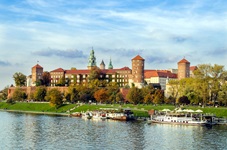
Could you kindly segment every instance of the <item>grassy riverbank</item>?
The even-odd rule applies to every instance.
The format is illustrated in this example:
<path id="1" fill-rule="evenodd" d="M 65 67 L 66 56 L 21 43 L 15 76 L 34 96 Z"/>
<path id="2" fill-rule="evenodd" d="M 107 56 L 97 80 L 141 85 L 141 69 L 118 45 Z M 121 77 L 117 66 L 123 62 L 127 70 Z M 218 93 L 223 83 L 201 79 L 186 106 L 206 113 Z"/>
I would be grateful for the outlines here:
<path id="1" fill-rule="evenodd" d="M 120 109 L 130 108 L 134 112 L 135 116 L 144 117 L 148 117 L 148 110 L 154 109 L 155 110 L 169 109 L 172 110 L 176 108 L 172 105 L 160 105 L 156 106 L 150 105 L 134 105 L 130 104 L 124 105 L 115 104 L 113 105 L 109 104 L 91 105 L 86 104 L 82 105 L 74 104 L 65 104 L 61 106 L 61 107 L 57 109 L 53 107 L 50 106 L 49 103 L 34 103 L 18 102 L 14 104 L 9 104 L 4 102 L 0 102 L 0 109 L 5 110 L 11 110 L 21 112 L 30 112 L 45 113 L 49 114 L 50 113 L 69 114 L 69 109 L 71 114 L 73 112 L 78 112 L 90 110 L 90 111 L 95 110 L 99 110 L 103 108 L 107 108 Z M 209 107 L 201 108 L 197 106 L 187 106 L 184 108 L 195 110 L 200 109 L 205 113 L 210 113 L 214 114 L 218 117 L 227 117 L 227 108 L 223 107 L 216 108 L 214 107 Z"/>

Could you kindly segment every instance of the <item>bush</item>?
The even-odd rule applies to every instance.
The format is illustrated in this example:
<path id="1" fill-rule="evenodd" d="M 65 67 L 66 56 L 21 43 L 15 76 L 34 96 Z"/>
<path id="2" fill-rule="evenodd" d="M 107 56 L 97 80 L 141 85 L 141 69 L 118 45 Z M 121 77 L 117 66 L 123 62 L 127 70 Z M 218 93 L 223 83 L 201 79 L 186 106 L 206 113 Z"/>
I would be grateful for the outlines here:
<path id="1" fill-rule="evenodd" d="M 13 104 L 15 104 L 15 101 L 11 98 L 10 98 L 6 100 L 6 103 Z"/>

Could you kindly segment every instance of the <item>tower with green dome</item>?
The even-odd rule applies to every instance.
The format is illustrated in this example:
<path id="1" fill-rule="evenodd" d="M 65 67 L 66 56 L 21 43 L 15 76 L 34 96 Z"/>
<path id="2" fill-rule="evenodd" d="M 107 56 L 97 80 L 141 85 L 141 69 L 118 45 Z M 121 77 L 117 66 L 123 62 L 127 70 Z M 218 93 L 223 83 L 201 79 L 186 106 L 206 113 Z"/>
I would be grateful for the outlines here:
<path id="1" fill-rule="evenodd" d="M 93 47 L 90 53 L 88 65 L 88 69 L 91 69 L 92 67 L 96 67 L 96 56 L 95 58 Z"/>

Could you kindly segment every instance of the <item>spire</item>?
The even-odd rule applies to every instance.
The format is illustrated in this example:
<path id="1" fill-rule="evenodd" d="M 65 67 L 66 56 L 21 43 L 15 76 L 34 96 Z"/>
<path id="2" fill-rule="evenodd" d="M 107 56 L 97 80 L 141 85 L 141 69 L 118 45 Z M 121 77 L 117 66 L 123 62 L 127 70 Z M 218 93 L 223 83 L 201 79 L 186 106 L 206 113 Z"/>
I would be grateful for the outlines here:
<path id="1" fill-rule="evenodd" d="M 90 53 L 88 65 L 88 68 L 95 67 L 96 65 L 96 56 L 95 58 L 93 47 L 92 48 L 92 49 Z"/>
<path id="2" fill-rule="evenodd" d="M 102 61 L 100 65 L 100 69 L 105 69 L 105 64 L 103 60 Z"/>
<path id="3" fill-rule="evenodd" d="M 112 62 L 110 57 L 110 61 L 109 64 L 108 69 L 113 69 L 113 67 Z"/>

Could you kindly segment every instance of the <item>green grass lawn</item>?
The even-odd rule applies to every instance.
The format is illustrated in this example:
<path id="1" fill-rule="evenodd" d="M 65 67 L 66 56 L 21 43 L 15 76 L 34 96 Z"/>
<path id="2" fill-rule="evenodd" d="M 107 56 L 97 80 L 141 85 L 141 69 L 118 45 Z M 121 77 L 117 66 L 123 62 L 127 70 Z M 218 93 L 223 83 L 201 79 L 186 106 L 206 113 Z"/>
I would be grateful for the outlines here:
<path id="1" fill-rule="evenodd" d="M 54 108 L 56 107 L 52 107 L 48 104 L 50 103 L 30 103 L 22 102 L 18 102 L 14 104 L 9 104 L 4 102 L 0 102 L 0 109 L 14 110 L 23 111 L 30 111 L 45 112 L 49 112 L 64 113 L 68 110 L 74 107 L 75 107 L 75 103 L 74 105 L 72 104 L 62 105 L 60 108 L 56 109 Z"/>
<path id="2" fill-rule="evenodd" d="M 90 110 L 91 111 L 96 110 L 100 110 L 100 108 L 106 108 L 121 109 L 130 108 L 134 112 L 135 116 L 144 117 L 148 117 L 148 110 L 154 109 L 155 110 L 159 110 L 168 109 L 173 110 L 176 108 L 172 105 L 155 105 L 157 106 L 151 105 L 142 105 L 144 104 L 137 105 L 127 104 L 123 105 L 115 104 L 114 105 L 108 104 L 94 105 L 90 105 L 86 104 L 81 106 L 78 106 L 78 104 L 65 104 L 60 107 L 57 110 L 55 107 L 51 107 L 48 103 L 34 103 L 18 102 L 14 104 L 9 104 L 4 102 L 0 102 L 0 109 L 15 110 L 22 111 L 26 111 L 45 112 L 61 113 L 65 113 L 69 110 L 75 107 L 76 108 L 70 112 L 78 112 Z M 200 109 L 205 113 L 210 113 L 214 114 L 218 117 L 227 117 L 227 108 L 225 107 L 217 107 L 219 108 L 211 107 L 207 107 L 203 108 L 196 106 L 187 106 L 183 107 L 186 109 L 190 109 L 195 110 Z"/>

